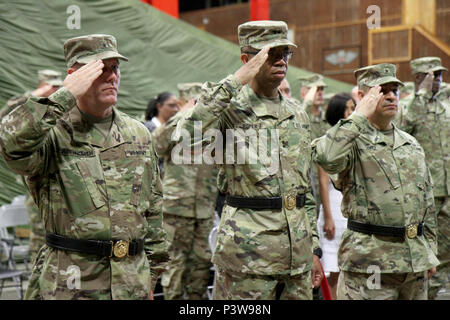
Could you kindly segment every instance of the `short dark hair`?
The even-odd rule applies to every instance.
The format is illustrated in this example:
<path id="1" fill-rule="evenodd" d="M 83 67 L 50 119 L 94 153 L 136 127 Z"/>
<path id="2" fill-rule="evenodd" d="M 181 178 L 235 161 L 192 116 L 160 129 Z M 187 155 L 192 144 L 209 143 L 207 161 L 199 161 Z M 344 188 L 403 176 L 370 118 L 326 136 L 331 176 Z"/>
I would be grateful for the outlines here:
<path id="1" fill-rule="evenodd" d="M 148 121 L 157 116 L 158 114 L 158 110 L 157 105 L 158 103 L 162 104 L 171 97 L 175 95 L 169 92 L 162 92 L 155 97 L 149 101 L 145 114 L 145 120 Z"/>
<path id="2" fill-rule="evenodd" d="M 335 95 L 331 98 L 331 99 L 328 105 L 325 117 L 328 123 L 332 126 L 334 126 L 339 120 L 344 118 L 346 107 L 346 105 L 347 101 L 351 100 L 355 102 L 350 94 L 346 93 L 340 93 Z"/>

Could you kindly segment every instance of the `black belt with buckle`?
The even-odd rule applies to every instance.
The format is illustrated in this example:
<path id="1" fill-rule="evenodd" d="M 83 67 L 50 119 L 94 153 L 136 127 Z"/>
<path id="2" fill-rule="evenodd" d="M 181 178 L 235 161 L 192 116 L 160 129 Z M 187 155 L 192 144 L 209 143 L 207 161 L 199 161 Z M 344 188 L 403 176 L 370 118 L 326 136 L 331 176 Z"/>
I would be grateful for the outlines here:
<path id="1" fill-rule="evenodd" d="M 126 256 L 133 256 L 138 254 L 143 250 L 144 244 L 144 240 L 130 240 L 132 241 L 116 240 L 107 241 L 101 240 L 97 240 L 75 239 L 66 237 L 59 235 L 47 233 L 46 236 L 46 244 L 50 247 L 57 249 L 97 255 L 102 256 L 122 258 Z"/>
<path id="2" fill-rule="evenodd" d="M 300 194 L 296 195 L 289 195 L 282 197 L 270 197 L 266 198 L 254 197 L 246 197 L 226 195 L 226 203 L 231 206 L 236 208 L 259 209 L 281 209 L 283 206 L 283 201 L 285 209 L 292 210 L 294 207 L 301 208 L 305 205 L 306 195 L 304 194 Z"/>
<path id="3" fill-rule="evenodd" d="M 412 238 L 423 235 L 424 231 L 424 224 L 423 220 L 420 224 L 412 224 L 405 227 L 389 226 L 369 224 L 358 222 L 354 220 L 349 219 L 347 223 L 348 229 L 358 232 L 383 236 L 389 236 L 402 238 L 405 237 Z"/>

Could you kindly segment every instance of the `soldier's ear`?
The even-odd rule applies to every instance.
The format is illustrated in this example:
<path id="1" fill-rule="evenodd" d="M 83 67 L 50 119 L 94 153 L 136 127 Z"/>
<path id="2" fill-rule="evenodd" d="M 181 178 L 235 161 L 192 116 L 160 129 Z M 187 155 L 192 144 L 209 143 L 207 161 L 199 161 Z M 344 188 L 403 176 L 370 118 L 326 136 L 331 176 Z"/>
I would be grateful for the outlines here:
<path id="1" fill-rule="evenodd" d="M 248 54 L 244 53 L 242 53 L 240 57 L 242 63 L 245 64 L 250 60 L 250 58 Z"/>

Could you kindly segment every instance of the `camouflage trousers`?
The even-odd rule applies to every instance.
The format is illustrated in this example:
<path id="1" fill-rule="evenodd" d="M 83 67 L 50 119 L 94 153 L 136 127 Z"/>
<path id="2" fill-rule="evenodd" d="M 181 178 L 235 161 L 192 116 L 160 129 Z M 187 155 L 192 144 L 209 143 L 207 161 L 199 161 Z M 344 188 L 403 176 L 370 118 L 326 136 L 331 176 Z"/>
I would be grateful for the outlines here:
<path id="1" fill-rule="evenodd" d="M 163 290 L 165 300 L 179 300 L 184 298 L 185 291 L 189 300 L 202 299 L 206 293 L 212 265 L 211 260 L 211 252 L 208 241 L 208 237 L 210 232 L 213 227 L 213 218 L 207 219 L 203 219 L 189 218 L 167 214 L 164 214 L 164 227 L 171 242 L 169 249 L 170 260 L 167 271 L 162 274 L 161 283 Z"/>
<path id="2" fill-rule="evenodd" d="M 341 271 L 338 279 L 337 292 L 337 300 L 427 300 L 427 290 L 428 284 L 427 275 L 427 271 L 415 273 L 391 273 L 387 274 L 383 273 L 379 274 L 379 283 L 373 278 L 374 274 L 359 273 L 346 271 Z"/>
<path id="3" fill-rule="evenodd" d="M 311 271 L 306 272 L 295 276 L 285 275 L 265 275 L 243 274 L 230 271 L 216 265 L 216 277 L 214 287 L 214 299 L 217 300 L 312 300 L 312 284 Z"/>
<path id="4" fill-rule="evenodd" d="M 435 203 L 437 215 L 438 233 L 437 232 L 438 253 L 437 257 L 441 263 L 437 266 L 437 273 L 430 279 L 428 293 L 429 299 L 435 299 L 439 290 L 445 287 L 449 281 L 450 271 L 450 230 L 449 226 L 450 220 L 450 197 L 435 197 Z"/>

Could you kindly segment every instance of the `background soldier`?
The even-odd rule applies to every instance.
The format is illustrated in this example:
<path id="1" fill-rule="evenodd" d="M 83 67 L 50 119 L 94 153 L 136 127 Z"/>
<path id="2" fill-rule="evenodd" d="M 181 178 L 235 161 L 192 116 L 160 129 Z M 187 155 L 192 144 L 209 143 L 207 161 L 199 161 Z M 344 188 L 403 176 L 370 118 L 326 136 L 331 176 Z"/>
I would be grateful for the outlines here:
<path id="1" fill-rule="evenodd" d="M 395 66 L 390 64 L 380 64 L 355 70 L 361 100 L 350 117 L 341 121 L 320 138 L 313 141 L 313 157 L 329 174 L 339 174 L 334 184 L 343 194 L 342 214 L 348 218 L 347 230 L 343 234 L 338 254 L 341 272 L 339 276 L 337 294 L 337 299 L 427 299 L 427 278 L 433 273 L 438 262 L 436 255 L 436 229 L 434 205 L 431 180 L 425 161 L 423 150 L 414 138 L 392 125 L 391 121 L 397 112 L 398 96 L 398 86 L 403 84 L 395 77 Z M 375 282 L 369 279 L 375 273 Z"/>
<path id="2" fill-rule="evenodd" d="M 91 35 L 69 39 L 64 44 L 64 51 L 69 73 L 61 88 L 46 99 L 32 97 L 24 104 L 16 108 L 3 119 L 0 128 L 0 142 L 2 146 L 2 155 L 10 168 L 25 177 L 29 189 L 42 214 L 46 231 L 46 244 L 38 253 L 26 295 L 27 299 L 149 299 L 156 279 L 150 273 L 158 274 L 167 258 L 167 250 L 165 246 L 165 233 L 162 227 L 161 190 L 157 160 L 150 134 L 144 125 L 122 113 L 115 108 L 120 80 L 119 59 L 128 60 L 118 53 L 115 37 L 107 35 Z"/>
<path id="3" fill-rule="evenodd" d="M 309 117 L 311 126 L 311 139 L 313 140 L 323 135 L 330 126 L 325 118 L 324 100 L 324 96 L 326 85 L 321 74 L 314 74 L 314 75 L 302 77 L 300 79 L 300 94 L 303 100 L 303 107 Z M 319 184 L 319 174 L 317 166 L 314 163 L 311 167 L 310 178 L 313 193 L 316 203 L 316 215 L 318 216 L 321 203 Z"/>
<path id="4" fill-rule="evenodd" d="M 218 181 L 219 189 L 227 195 L 218 232 L 217 244 L 212 259 L 217 269 L 214 295 L 216 299 L 312 299 L 311 280 L 316 287 L 320 284 L 322 273 L 320 268 L 317 229 L 315 218 L 315 204 L 311 192 L 308 174 L 310 163 L 310 135 L 309 120 L 305 112 L 293 100 L 284 98 L 277 89 L 286 74 L 291 53 L 290 48 L 296 46 L 287 39 L 287 24 L 281 21 L 254 21 L 240 25 L 238 29 L 242 67 L 218 83 L 206 82 L 202 88 L 202 93 L 195 107 L 178 124 L 177 130 L 186 130 L 191 136 L 191 146 L 197 146 L 199 142 L 206 146 L 211 139 L 196 140 L 194 134 L 196 123 L 201 123 L 203 132 L 218 128 L 224 138 L 228 134 L 234 135 L 233 141 L 227 141 L 224 149 L 216 150 L 216 154 L 225 149 L 226 159 L 220 167 Z M 260 138 L 260 143 L 250 143 L 251 137 Z M 247 155 L 256 155 L 255 163 L 251 163 Z M 239 147 L 234 138 L 243 143 L 245 147 Z M 248 159 L 238 165 L 236 159 Z"/>
<path id="5" fill-rule="evenodd" d="M 20 105 L 24 104 L 28 98 L 32 96 L 41 97 L 47 97 L 59 89 L 62 85 L 61 72 L 46 69 L 38 71 L 38 79 L 39 81 L 37 87 L 34 91 L 27 91 L 22 95 L 14 97 L 7 101 L 6 105 L 0 112 L 0 119 Z M 30 260 L 33 262 L 39 250 L 45 242 L 45 232 L 39 211 L 39 209 L 28 192 L 25 203 L 28 213 L 30 229 L 30 235 L 29 244 L 30 250 Z M 24 185 L 26 186 L 25 180 L 22 175 Z"/>
<path id="6" fill-rule="evenodd" d="M 431 280 L 429 286 L 429 298 L 434 299 L 441 288 L 445 286 L 448 281 L 450 269 L 450 230 L 449 226 L 450 216 L 450 111 L 450 102 L 446 94 L 439 94 L 442 80 L 442 72 L 448 70 L 441 63 L 440 57 L 424 57 L 410 61 L 411 70 L 415 78 L 416 93 L 410 103 L 403 124 L 403 129 L 415 137 L 424 149 L 427 163 L 433 180 L 433 190 L 437 214 L 438 232 L 437 238 L 438 244 L 438 257 L 440 264 L 437 268 L 438 272 Z"/>
<path id="7" fill-rule="evenodd" d="M 203 299 L 206 294 L 211 268 L 211 250 L 208 243 L 208 237 L 213 225 L 214 211 L 218 192 L 217 185 L 217 170 L 214 165 L 200 164 L 180 164 L 173 160 L 171 156 L 174 145 L 171 138 L 178 122 L 194 104 L 201 87 L 200 83 L 179 84 L 179 95 L 184 105 L 181 112 L 172 117 L 166 124 L 156 129 L 153 133 L 156 151 L 160 157 L 164 158 L 163 203 L 164 227 L 171 241 L 169 249 L 170 259 L 168 269 L 162 276 L 161 282 L 166 300 L 183 299 L 185 293 L 189 300 Z"/>

